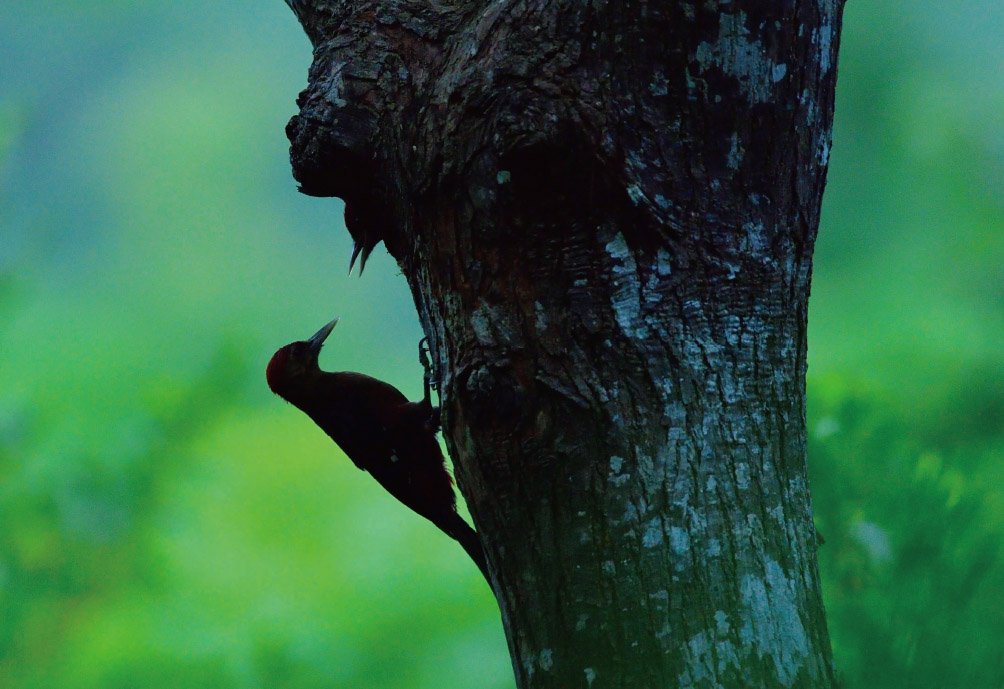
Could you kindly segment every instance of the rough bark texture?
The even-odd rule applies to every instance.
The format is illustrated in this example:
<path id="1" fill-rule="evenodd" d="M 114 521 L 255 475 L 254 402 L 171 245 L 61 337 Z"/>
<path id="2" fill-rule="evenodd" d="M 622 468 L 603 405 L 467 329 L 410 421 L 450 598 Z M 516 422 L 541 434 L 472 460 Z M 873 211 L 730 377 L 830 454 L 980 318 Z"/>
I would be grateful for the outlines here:
<path id="1" fill-rule="evenodd" d="M 288 0 L 314 44 L 314 60 L 297 116 L 289 124 L 294 173 L 307 193 L 344 197 L 349 230 L 367 248 L 382 239 L 408 280 L 442 375 L 444 431 L 460 484 L 486 548 L 519 687 L 830 687 L 834 680 L 816 565 L 816 543 L 806 479 L 804 401 L 807 303 L 814 243 L 828 157 L 841 7 L 839 0 L 660 2 L 641 0 Z"/>

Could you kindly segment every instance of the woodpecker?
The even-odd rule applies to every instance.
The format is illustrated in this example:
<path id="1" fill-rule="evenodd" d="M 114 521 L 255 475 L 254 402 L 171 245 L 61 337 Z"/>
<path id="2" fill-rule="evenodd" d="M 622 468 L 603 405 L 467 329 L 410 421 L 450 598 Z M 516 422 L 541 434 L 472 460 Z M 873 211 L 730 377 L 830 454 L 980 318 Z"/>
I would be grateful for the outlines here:
<path id="1" fill-rule="evenodd" d="M 337 318 L 328 323 L 309 339 L 286 344 L 273 355 L 266 369 L 267 383 L 272 391 L 307 414 L 342 450 L 357 467 L 368 472 L 392 495 L 405 505 L 431 522 L 461 545 L 490 582 L 483 550 L 477 533 L 457 512 L 453 483 L 435 435 L 439 427 L 439 409 L 431 404 L 428 368 L 425 381 L 425 396 L 421 402 L 411 402 L 398 389 L 387 383 L 359 373 L 322 371 L 318 364 L 318 356 L 325 341 L 338 322 Z M 425 363 L 424 350 L 420 348 L 420 359 Z"/>

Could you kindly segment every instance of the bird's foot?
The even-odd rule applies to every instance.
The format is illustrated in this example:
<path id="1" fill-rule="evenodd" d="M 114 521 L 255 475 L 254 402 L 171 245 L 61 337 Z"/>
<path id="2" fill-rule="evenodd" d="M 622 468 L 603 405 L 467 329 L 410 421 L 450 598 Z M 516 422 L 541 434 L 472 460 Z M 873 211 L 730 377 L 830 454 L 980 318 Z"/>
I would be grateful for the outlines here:
<path id="1" fill-rule="evenodd" d="M 426 389 L 426 396 L 428 399 L 428 389 L 430 388 L 438 393 L 439 391 L 439 377 L 431 362 L 430 348 L 427 336 L 423 337 L 419 343 L 419 360 L 424 370 L 424 374 Z"/>
<path id="2" fill-rule="evenodd" d="M 424 386 L 424 403 L 430 410 L 430 414 L 426 424 L 430 431 L 437 432 L 441 426 L 441 419 L 440 408 L 431 404 L 431 390 L 435 390 L 439 395 L 439 379 L 438 374 L 432 367 L 428 337 L 423 337 L 419 344 L 419 360 L 424 370 L 423 382 Z"/>

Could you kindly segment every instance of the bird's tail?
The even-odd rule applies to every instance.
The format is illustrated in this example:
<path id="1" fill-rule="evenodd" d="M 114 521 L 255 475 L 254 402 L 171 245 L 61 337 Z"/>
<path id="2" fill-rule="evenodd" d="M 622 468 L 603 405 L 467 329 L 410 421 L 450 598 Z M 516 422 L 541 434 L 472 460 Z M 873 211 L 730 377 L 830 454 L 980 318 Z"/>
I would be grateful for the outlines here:
<path id="1" fill-rule="evenodd" d="M 441 519 L 437 525 L 448 535 L 456 540 L 464 549 L 478 567 L 487 582 L 491 585 L 491 579 L 489 574 L 484 550 L 477 532 L 456 512 L 451 512 L 448 517 Z"/>

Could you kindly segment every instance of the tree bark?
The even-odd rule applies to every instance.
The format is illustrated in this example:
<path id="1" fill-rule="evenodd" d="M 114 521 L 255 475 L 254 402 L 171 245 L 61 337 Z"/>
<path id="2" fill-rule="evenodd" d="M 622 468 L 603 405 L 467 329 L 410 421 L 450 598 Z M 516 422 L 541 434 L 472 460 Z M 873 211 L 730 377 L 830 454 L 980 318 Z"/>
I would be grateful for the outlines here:
<path id="1" fill-rule="evenodd" d="M 442 377 L 444 433 L 462 490 L 486 549 L 519 687 L 833 687 L 835 681 L 821 597 L 805 461 L 806 322 L 812 255 L 829 152 L 841 4 L 839 0 L 652 2 L 645 0 L 289 0 L 315 48 L 308 86 L 288 127 L 294 175 L 306 193 L 345 198 L 347 227 L 365 251 L 382 239 L 407 278 Z"/>

